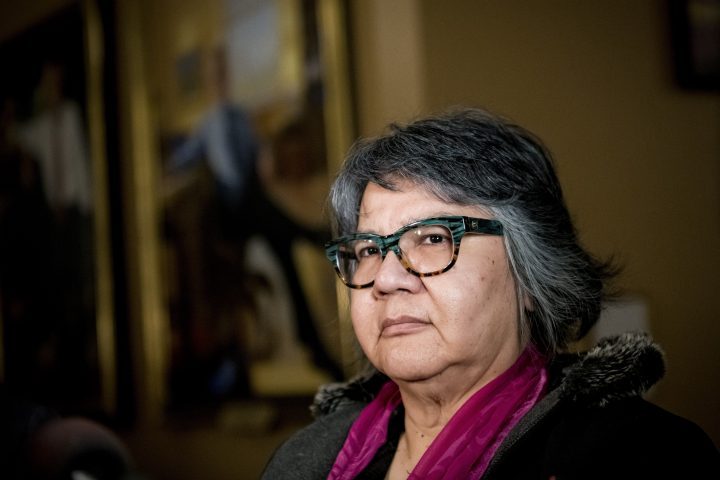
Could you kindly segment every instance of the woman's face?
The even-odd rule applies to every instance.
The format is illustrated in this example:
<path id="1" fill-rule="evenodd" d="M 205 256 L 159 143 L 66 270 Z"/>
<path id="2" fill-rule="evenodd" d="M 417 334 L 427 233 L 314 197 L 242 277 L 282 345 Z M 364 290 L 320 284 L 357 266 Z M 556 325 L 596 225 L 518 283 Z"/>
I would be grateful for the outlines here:
<path id="1" fill-rule="evenodd" d="M 393 252 L 389 252 L 378 272 L 373 287 L 351 291 L 351 314 L 354 331 L 366 355 L 375 366 L 394 380 L 411 382 L 453 377 L 485 383 L 509 367 L 520 353 L 516 289 L 501 236 L 467 234 L 463 237 L 457 262 L 450 270 L 437 276 L 420 278 L 406 271 Z M 449 204 L 439 199 L 423 188 L 409 182 L 399 182 L 399 190 L 391 191 L 371 183 L 367 186 L 361 202 L 358 231 L 383 235 L 391 234 L 404 225 L 430 217 L 457 215 L 490 218 L 488 212 L 480 207 Z"/>

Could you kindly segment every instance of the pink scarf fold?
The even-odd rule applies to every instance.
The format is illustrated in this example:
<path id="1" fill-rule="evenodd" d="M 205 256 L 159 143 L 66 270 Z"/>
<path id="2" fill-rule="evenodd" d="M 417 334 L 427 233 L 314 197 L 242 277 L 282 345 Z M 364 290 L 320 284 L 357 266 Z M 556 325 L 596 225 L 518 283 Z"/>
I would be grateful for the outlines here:
<path id="1" fill-rule="evenodd" d="M 547 384 L 546 359 L 533 347 L 529 345 L 511 367 L 479 390 L 458 410 L 431 444 L 409 476 L 408 480 L 449 480 L 461 478 L 479 478 L 485 471 L 496 450 L 509 432 L 541 397 Z M 375 399 L 366 406 L 351 428 L 344 444 L 328 476 L 328 480 L 350 480 L 364 470 L 374 457 L 378 449 L 386 442 L 390 416 L 402 401 L 398 387 L 394 382 L 388 381 L 380 390 Z"/>

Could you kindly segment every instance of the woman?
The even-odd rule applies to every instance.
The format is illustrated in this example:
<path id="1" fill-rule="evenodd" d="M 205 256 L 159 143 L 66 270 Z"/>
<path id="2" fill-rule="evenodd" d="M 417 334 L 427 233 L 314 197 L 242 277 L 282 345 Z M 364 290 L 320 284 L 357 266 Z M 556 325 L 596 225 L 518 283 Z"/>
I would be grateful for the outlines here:
<path id="1" fill-rule="evenodd" d="M 583 336 L 597 320 L 614 269 L 590 256 L 579 244 L 548 152 L 530 132 L 481 110 L 465 109 L 395 127 L 387 135 L 357 143 L 332 187 L 331 201 L 338 238 L 327 245 L 327 256 L 350 291 L 350 313 L 357 340 L 373 369 L 346 384 L 326 386 L 318 395 L 314 407 L 317 420 L 288 440 L 272 457 L 263 478 L 331 479 L 372 478 L 406 479 L 529 478 L 694 478 L 694 472 L 720 473 L 719 452 L 704 432 L 693 424 L 646 402 L 640 395 L 664 375 L 663 354 L 644 334 L 630 333 L 605 340 L 585 354 L 564 353 L 571 342 Z"/>

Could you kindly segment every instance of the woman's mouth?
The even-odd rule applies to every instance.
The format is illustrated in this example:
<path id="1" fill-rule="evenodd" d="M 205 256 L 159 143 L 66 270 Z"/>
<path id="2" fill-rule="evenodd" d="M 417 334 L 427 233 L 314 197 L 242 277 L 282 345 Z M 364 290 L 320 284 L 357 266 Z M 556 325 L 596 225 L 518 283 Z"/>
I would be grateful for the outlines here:
<path id="1" fill-rule="evenodd" d="M 404 335 L 414 333 L 425 328 L 431 323 L 426 320 L 423 320 L 415 317 L 405 316 L 400 316 L 402 317 L 386 318 L 381 325 L 381 337 L 388 337 Z"/>

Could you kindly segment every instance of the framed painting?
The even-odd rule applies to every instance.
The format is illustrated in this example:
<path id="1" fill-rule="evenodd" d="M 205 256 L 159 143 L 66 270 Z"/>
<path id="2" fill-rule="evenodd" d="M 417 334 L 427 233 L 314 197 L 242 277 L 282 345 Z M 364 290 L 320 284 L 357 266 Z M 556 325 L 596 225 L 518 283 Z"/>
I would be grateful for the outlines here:
<path id="1" fill-rule="evenodd" d="M 720 0 L 670 0 L 669 6 L 676 78 L 680 86 L 690 89 L 707 90 L 720 90 Z"/>
<path id="2" fill-rule="evenodd" d="M 92 2 L 79 2 L 53 14 L 0 44 L 0 62 L 7 66 L 0 80 L 0 169 L 0 299 L 2 382 L 9 391 L 63 412 L 111 414 L 115 407 L 114 330 L 110 281 L 102 107 L 102 66 L 92 54 L 101 45 L 100 20 Z"/>
<path id="3" fill-rule="evenodd" d="M 125 143 L 139 146 L 130 179 L 137 204 L 131 231 L 138 232 L 138 270 L 154 264 L 157 276 L 138 276 L 133 290 L 138 297 L 143 378 L 139 389 L 148 392 L 143 409 L 153 418 L 204 412 L 221 413 L 254 401 L 249 417 L 258 418 L 257 400 L 311 395 L 320 384 L 345 377 L 343 325 L 339 320 L 335 275 L 324 257 L 322 244 L 331 237 L 324 205 L 331 177 L 353 135 L 342 1 L 330 0 L 228 0 L 175 2 L 154 0 L 136 6 L 125 4 L 120 16 L 120 34 L 129 41 L 124 96 L 131 105 L 133 96 L 145 95 L 147 106 L 128 114 L 136 133 Z M 140 24 L 140 38 L 129 32 Z M 140 240 L 143 231 L 153 240 Z M 145 212 L 158 212 L 151 219 Z"/>

